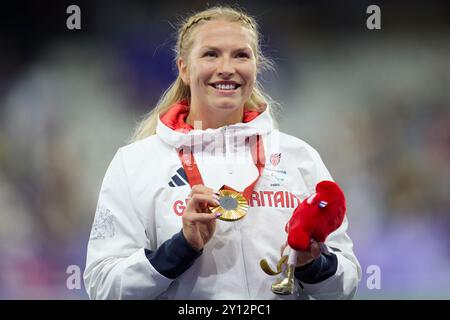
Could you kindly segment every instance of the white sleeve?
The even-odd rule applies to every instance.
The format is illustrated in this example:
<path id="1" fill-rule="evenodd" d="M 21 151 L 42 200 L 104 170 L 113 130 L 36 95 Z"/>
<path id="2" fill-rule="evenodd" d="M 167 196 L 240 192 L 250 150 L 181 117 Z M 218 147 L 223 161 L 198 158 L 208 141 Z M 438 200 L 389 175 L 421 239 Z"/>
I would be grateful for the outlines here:
<path id="1" fill-rule="evenodd" d="M 352 299 L 356 292 L 361 276 L 361 267 L 353 251 L 353 243 L 347 233 L 348 223 L 347 215 L 344 220 L 341 226 L 327 237 L 325 243 L 329 249 L 329 251 L 337 256 L 337 269 L 334 275 L 320 282 L 312 284 L 307 284 L 302 282 L 303 289 L 300 289 L 302 295 L 308 296 L 308 298 L 319 299 Z M 314 168 L 309 168 L 310 174 L 304 177 L 308 186 L 314 186 L 314 191 L 317 183 L 323 180 L 333 180 L 330 174 L 317 151 L 311 148 L 310 153 L 314 164 Z"/>
<path id="2" fill-rule="evenodd" d="M 84 273 L 84 281 L 87 292 L 91 299 L 154 299 L 164 292 L 173 280 L 167 278 L 156 271 L 150 263 L 145 254 L 144 248 L 149 247 L 149 241 L 146 235 L 144 222 L 134 209 L 131 197 L 126 173 L 123 164 L 121 149 L 119 149 L 112 161 L 105 175 L 99 196 L 97 208 L 88 245 L 86 265 Z"/>

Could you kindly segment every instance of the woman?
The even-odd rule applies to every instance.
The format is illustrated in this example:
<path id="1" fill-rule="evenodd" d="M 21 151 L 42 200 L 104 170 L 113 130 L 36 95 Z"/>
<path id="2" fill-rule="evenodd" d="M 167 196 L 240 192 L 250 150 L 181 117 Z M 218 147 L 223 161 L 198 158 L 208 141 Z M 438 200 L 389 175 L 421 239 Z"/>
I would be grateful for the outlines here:
<path id="1" fill-rule="evenodd" d="M 279 247 L 286 241 L 285 225 L 298 203 L 310 195 L 320 180 L 332 180 L 318 153 L 302 140 L 274 130 L 269 104 L 256 79 L 258 72 L 270 66 L 270 62 L 261 55 L 256 21 L 241 11 L 224 7 L 215 7 L 191 16 L 180 29 L 176 47 L 179 76 L 164 94 L 156 107 L 136 130 L 133 143 L 119 149 L 107 170 L 102 186 L 88 250 L 84 280 L 91 299 L 143 298 L 148 299 L 275 299 L 322 298 L 341 299 L 353 297 L 360 277 L 360 266 L 352 251 L 352 242 L 346 233 L 347 221 L 329 236 L 325 245 L 313 244 L 310 252 L 304 252 L 299 256 L 295 272 L 298 288 L 295 295 L 277 296 L 270 289 L 273 279 L 260 270 L 259 261 L 263 258 L 274 264 L 280 257 Z M 229 213 L 216 209 L 230 205 L 224 202 L 224 189 L 234 195 L 228 197 L 232 206 L 239 204 L 239 217 L 221 216 Z M 243 217 L 245 202 L 249 211 Z"/>

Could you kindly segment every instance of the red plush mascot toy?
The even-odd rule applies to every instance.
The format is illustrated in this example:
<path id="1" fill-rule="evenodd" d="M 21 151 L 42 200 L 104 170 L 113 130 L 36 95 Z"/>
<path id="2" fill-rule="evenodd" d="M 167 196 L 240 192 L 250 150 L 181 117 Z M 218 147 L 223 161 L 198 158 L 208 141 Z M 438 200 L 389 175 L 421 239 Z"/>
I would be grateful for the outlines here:
<path id="1" fill-rule="evenodd" d="M 262 260 L 260 264 L 263 270 L 270 275 L 275 275 L 281 273 L 282 265 L 287 262 L 285 277 L 276 282 L 272 286 L 272 291 L 277 294 L 292 294 L 294 290 L 294 272 L 299 251 L 309 251 L 312 238 L 320 243 L 325 242 L 327 236 L 338 228 L 342 224 L 346 210 L 346 205 L 344 193 L 338 185 L 332 181 L 321 181 L 316 186 L 316 192 L 303 201 L 299 205 L 294 211 L 291 218 L 286 226 L 287 238 L 287 242 L 291 250 L 289 256 L 283 256 L 277 266 L 277 271 L 273 271 L 269 266 L 266 260 Z"/>

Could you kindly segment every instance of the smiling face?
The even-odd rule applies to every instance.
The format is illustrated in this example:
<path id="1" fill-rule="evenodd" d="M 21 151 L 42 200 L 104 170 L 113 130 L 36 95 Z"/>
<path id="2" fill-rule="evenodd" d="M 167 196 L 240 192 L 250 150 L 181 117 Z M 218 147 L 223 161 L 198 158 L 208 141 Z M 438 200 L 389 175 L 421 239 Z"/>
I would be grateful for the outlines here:
<path id="1" fill-rule="evenodd" d="M 180 58 L 178 62 L 179 73 L 184 83 L 190 87 L 191 97 L 191 109 L 201 113 L 210 112 L 214 115 L 224 115 L 232 113 L 242 114 L 243 107 L 251 95 L 256 81 L 256 62 L 254 48 L 255 39 L 251 31 L 239 23 L 220 20 L 213 20 L 196 27 L 192 35 L 192 43 L 188 57 Z"/>

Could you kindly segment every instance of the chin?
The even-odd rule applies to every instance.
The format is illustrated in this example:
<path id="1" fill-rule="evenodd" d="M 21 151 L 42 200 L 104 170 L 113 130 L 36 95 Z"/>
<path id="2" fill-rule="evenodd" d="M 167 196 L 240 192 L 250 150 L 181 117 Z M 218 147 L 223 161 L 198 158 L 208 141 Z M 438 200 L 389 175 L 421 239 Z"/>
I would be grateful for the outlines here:
<path id="1" fill-rule="evenodd" d="M 237 105 L 231 104 L 220 104 L 215 106 L 215 109 L 226 111 L 230 111 L 235 110 L 239 108 Z"/>
<path id="2" fill-rule="evenodd" d="M 240 105 L 241 106 L 239 103 L 233 102 L 215 102 L 217 103 L 212 104 L 216 110 L 230 111 L 239 109 Z"/>

